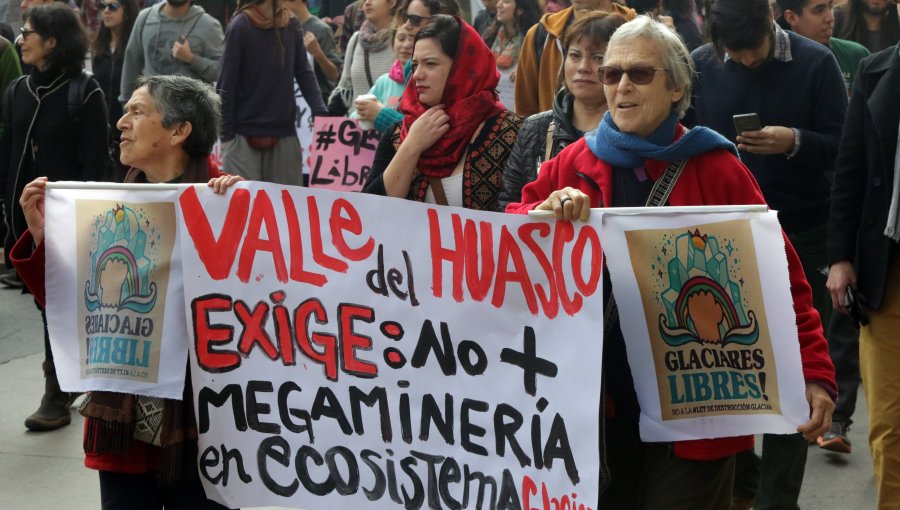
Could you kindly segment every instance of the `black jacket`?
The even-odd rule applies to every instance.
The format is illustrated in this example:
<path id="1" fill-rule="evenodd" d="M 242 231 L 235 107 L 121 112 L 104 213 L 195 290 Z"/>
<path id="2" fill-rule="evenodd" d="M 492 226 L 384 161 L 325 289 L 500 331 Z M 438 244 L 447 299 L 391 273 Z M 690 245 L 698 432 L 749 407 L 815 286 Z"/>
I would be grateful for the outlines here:
<path id="1" fill-rule="evenodd" d="M 568 145 L 578 140 L 583 134 L 576 129 L 572 123 L 574 96 L 563 90 L 557 93 L 552 110 L 539 113 L 526 118 L 519 130 L 517 139 L 507 161 L 502 177 L 502 185 L 499 202 L 499 211 L 503 212 L 508 204 L 521 201 L 522 187 L 536 179 L 539 166 L 544 160 L 554 157 Z M 548 131 L 551 121 L 555 123 L 550 157 L 546 158 L 547 139 Z"/>
<path id="2" fill-rule="evenodd" d="M 884 233 L 892 192 L 894 163 L 898 140 L 898 124 L 900 120 L 900 44 L 870 56 L 861 62 L 852 90 L 852 94 L 838 154 L 832 191 L 827 250 L 830 263 L 845 260 L 854 262 L 857 272 L 859 291 L 866 297 L 868 308 L 877 309 L 882 303 L 892 253 L 897 247 Z"/>
<path id="3" fill-rule="evenodd" d="M 108 117 L 103 93 L 96 81 L 91 77 L 85 92 L 77 123 L 70 114 L 68 104 L 69 82 L 79 74 L 49 71 L 41 73 L 35 71 L 17 85 L 11 103 L 11 121 L 0 142 L 0 190 L 4 203 L 5 218 L 12 243 L 25 231 L 26 225 L 18 203 L 19 196 L 27 183 L 39 176 L 47 176 L 49 180 L 100 181 L 108 171 Z"/>

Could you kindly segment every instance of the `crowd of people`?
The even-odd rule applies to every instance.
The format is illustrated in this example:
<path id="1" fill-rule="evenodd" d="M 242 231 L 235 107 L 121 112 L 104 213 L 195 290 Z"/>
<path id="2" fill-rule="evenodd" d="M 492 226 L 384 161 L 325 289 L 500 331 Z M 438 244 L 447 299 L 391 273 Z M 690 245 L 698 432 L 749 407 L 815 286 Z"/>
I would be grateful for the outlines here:
<path id="1" fill-rule="evenodd" d="M 594 207 L 767 204 L 777 211 L 783 231 L 810 419 L 791 435 L 763 435 L 761 456 L 754 453 L 752 437 L 644 444 L 637 429 L 640 410 L 617 313 L 604 323 L 604 440 L 601 509 L 797 509 L 809 445 L 850 454 L 849 430 L 861 381 L 869 408 L 869 437 L 880 510 L 900 503 L 900 375 L 892 367 L 900 358 L 900 343 L 892 339 L 900 307 L 900 153 L 900 20 L 896 3 L 881 0 L 659 0 L 484 0 L 481 12 L 454 0 L 160 0 L 22 0 L 19 34 L 0 22 L 0 189 L 7 269 L 0 283 L 31 292 L 43 315 L 43 199 L 47 180 L 207 183 L 221 194 L 241 179 L 302 186 L 303 151 L 296 135 L 298 89 L 313 115 L 346 115 L 371 125 L 381 136 L 362 192 L 440 205 L 517 214 L 550 210 L 559 221 L 585 221 Z M 148 443 L 132 437 L 140 396 L 94 391 L 84 398 L 86 466 L 99 471 L 103 508 L 223 508 L 205 498 L 196 473 L 196 426 L 188 401 L 164 401 L 162 442 Z M 45 393 L 37 411 L 25 420 L 27 429 L 46 432 L 69 424 L 72 396 L 59 388 L 45 320 Z M 513 81 L 514 104 L 504 104 L 497 94 L 501 79 Z M 605 309 L 614 310 L 616 297 L 604 267 Z M 216 168 L 209 154 L 220 140 L 223 169 Z"/>

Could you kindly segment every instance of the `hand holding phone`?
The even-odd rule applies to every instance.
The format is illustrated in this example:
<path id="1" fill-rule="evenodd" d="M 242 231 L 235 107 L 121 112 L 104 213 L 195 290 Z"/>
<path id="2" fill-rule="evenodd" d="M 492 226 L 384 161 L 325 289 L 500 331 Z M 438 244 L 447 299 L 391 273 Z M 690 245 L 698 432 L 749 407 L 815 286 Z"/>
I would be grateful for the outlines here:
<path id="1" fill-rule="evenodd" d="M 869 325 L 869 318 L 863 306 L 865 299 L 862 295 L 857 292 L 853 287 L 848 285 L 846 291 L 845 302 L 845 306 L 849 311 L 852 318 L 856 321 L 857 325 L 861 327 Z"/>
<path id="2" fill-rule="evenodd" d="M 740 114 L 732 116 L 736 132 L 739 135 L 746 131 L 760 131 L 762 128 L 758 115 L 755 113 L 750 113 L 746 114 Z"/>

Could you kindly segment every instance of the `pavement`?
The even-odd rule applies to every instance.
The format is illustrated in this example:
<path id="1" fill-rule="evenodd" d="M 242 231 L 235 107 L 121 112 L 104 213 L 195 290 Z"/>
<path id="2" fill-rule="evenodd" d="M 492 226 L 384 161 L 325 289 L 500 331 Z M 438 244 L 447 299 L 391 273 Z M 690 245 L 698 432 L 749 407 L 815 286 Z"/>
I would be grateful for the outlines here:
<path id="1" fill-rule="evenodd" d="M 43 351 L 41 319 L 30 297 L 17 291 L 0 289 L 0 403 L 4 409 L 0 416 L 0 510 L 84 510 L 100 508 L 97 473 L 84 467 L 81 447 L 83 420 L 74 410 L 72 424 L 54 432 L 34 433 L 25 430 L 23 420 L 37 408 L 43 391 L 41 368 Z M 875 493 L 870 454 L 866 439 L 868 432 L 865 401 L 861 393 L 853 427 L 849 435 L 854 449 L 851 455 L 831 453 L 814 446 L 810 447 L 800 505 L 804 509 L 827 510 L 863 510 L 875 508 Z M 274 506 L 261 510 L 275 510 Z"/>

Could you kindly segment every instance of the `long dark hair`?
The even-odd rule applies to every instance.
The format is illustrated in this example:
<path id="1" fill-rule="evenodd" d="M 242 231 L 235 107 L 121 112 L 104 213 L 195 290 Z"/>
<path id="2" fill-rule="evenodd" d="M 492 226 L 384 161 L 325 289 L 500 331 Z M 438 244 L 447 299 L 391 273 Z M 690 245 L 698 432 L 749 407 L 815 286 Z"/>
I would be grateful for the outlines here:
<path id="1" fill-rule="evenodd" d="M 538 23 L 542 14 L 541 7 L 536 0 L 515 0 L 516 4 L 516 10 L 522 9 L 522 15 L 515 15 L 515 21 L 518 32 L 524 35 L 532 26 Z M 489 48 L 491 46 L 498 33 L 502 28 L 502 23 L 496 20 L 485 30 L 484 39 Z"/>
<path id="2" fill-rule="evenodd" d="M 83 62 L 88 46 L 88 39 L 80 22 L 72 9 L 66 5 L 56 2 L 49 4 L 31 7 L 25 13 L 23 19 L 31 24 L 33 30 L 43 38 L 53 38 L 57 41 L 47 57 L 47 68 L 71 72 L 78 71 L 83 68 Z"/>
<path id="3" fill-rule="evenodd" d="M 844 19 L 843 29 L 841 34 L 837 34 L 838 37 L 858 42 L 866 41 L 867 23 L 863 18 L 863 13 L 862 0 L 848 0 L 847 4 L 836 9 L 844 9 L 846 15 Z M 888 2 L 887 12 L 882 21 L 881 29 L 884 39 L 891 45 L 895 44 L 900 38 L 900 17 L 896 6 L 894 2 Z"/>
<path id="4" fill-rule="evenodd" d="M 697 15 L 694 0 L 663 0 L 663 10 L 675 19 L 678 20 L 691 20 L 695 25 L 697 22 Z"/>
<path id="5" fill-rule="evenodd" d="M 272 11 L 271 14 L 274 25 L 273 29 L 279 50 L 281 59 L 282 66 L 284 65 L 285 51 L 281 36 L 280 31 L 277 25 L 277 21 L 278 9 L 276 0 L 271 0 Z M 235 13 L 235 17 L 243 11 L 254 5 L 263 3 L 267 0 L 238 0 L 237 4 L 237 8 Z"/>
<path id="6" fill-rule="evenodd" d="M 126 45 L 130 37 L 137 15 L 139 11 L 139 7 L 136 0 L 116 0 L 124 11 L 123 25 L 122 32 L 116 48 L 112 55 L 115 60 L 122 60 Z M 110 54 L 110 48 L 112 37 L 112 30 L 107 27 L 101 21 L 97 35 L 91 47 L 91 52 L 94 57 L 106 54 Z M 100 12 L 102 15 L 103 10 L 101 0 L 97 3 L 101 8 Z"/>

